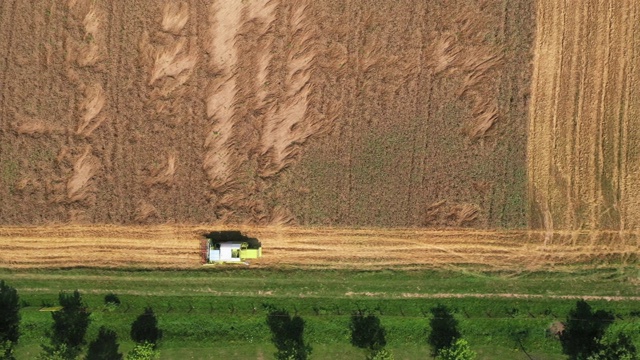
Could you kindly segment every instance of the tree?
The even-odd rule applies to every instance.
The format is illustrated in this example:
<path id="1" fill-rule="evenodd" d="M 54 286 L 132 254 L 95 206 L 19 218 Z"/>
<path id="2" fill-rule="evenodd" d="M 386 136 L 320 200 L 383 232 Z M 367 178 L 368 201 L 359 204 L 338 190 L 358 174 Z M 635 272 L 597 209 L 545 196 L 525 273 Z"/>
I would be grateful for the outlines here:
<path id="1" fill-rule="evenodd" d="M 138 343 L 143 343 L 148 342 L 156 346 L 158 341 L 162 338 L 162 330 L 157 327 L 157 319 L 151 307 L 147 307 L 141 315 L 132 323 L 130 335 L 133 340 Z"/>
<path id="2" fill-rule="evenodd" d="M 99 330 L 98 336 L 89 346 L 86 358 L 88 360 L 122 360 L 123 356 L 119 351 L 119 345 L 117 342 L 117 335 L 114 331 L 102 326 Z"/>
<path id="3" fill-rule="evenodd" d="M 63 308 L 52 313 L 54 322 L 51 335 L 51 342 L 54 348 L 60 349 L 62 345 L 66 345 L 66 354 L 68 358 L 74 358 L 79 354 L 81 346 L 85 343 L 85 335 L 90 322 L 90 317 L 91 313 L 87 311 L 87 307 L 82 300 L 81 294 L 76 290 L 71 294 L 67 294 L 62 291 L 59 295 L 59 304 Z"/>
<path id="4" fill-rule="evenodd" d="M 467 341 L 459 337 L 451 346 L 440 349 L 438 353 L 438 358 L 442 360 L 474 360 L 476 357 L 476 353 L 469 348 Z"/>
<path id="5" fill-rule="evenodd" d="M 272 340 L 277 350 L 275 355 L 278 360 L 306 360 L 311 353 L 312 349 L 310 345 L 304 342 L 304 320 L 298 316 L 291 317 L 288 311 L 281 309 L 277 309 L 271 306 L 267 305 L 268 312 L 266 322 L 272 333 Z"/>
<path id="6" fill-rule="evenodd" d="M 158 350 L 154 349 L 154 344 L 146 342 L 136 344 L 134 348 L 128 353 L 126 359 L 129 360 L 153 360 L 158 359 L 160 354 Z"/>
<path id="7" fill-rule="evenodd" d="M 440 304 L 430 310 L 433 317 L 430 321 L 430 326 L 431 330 L 428 337 L 428 341 L 432 348 L 432 355 L 437 356 L 441 349 L 447 348 L 453 345 L 457 339 L 461 337 L 461 335 L 457 327 L 458 323 L 457 321 L 453 316 L 451 312 L 445 305 Z"/>
<path id="8" fill-rule="evenodd" d="M 385 337 L 386 333 L 385 329 L 381 326 L 380 319 L 372 313 L 365 315 L 364 311 L 360 310 L 352 313 L 350 326 L 351 334 L 351 344 L 357 347 L 365 349 L 374 350 L 382 349 L 386 345 L 386 341 Z"/>
<path id="9" fill-rule="evenodd" d="M 601 347 L 600 351 L 588 357 L 588 360 L 639 360 L 640 358 L 637 353 L 637 349 L 633 343 L 632 339 L 624 333 L 618 333 L 616 337 L 604 337 L 599 340 L 599 344 Z"/>
<path id="10" fill-rule="evenodd" d="M 576 304 L 576 308 L 570 311 L 566 322 L 564 330 L 559 336 L 564 354 L 568 355 L 570 360 L 579 360 L 586 359 L 590 356 L 600 352 L 602 348 L 600 341 L 609 325 L 614 321 L 614 317 L 612 313 L 602 310 L 592 312 L 590 305 L 583 300 L 579 300 Z"/>
<path id="11" fill-rule="evenodd" d="M 14 344 L 18 341 L 20 335 L 19 328 L 20 318 L 19 309 L 20 311 L 19 297 L 16 289 L 6 284 L 4 280 L 0 280 L 0 359 L 11 358 Z"/>

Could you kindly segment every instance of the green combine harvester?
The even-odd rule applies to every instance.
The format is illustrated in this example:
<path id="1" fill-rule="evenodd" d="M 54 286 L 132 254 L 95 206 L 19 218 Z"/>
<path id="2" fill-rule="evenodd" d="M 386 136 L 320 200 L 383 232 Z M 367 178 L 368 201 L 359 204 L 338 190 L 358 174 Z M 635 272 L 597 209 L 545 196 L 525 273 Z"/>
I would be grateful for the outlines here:
<path id="1" fill-rule="evenodd" d="M 207 239 L 203 248 L 205 264 L 240 263 L 248 264 L 247 260 L 260 258 L 262 255 L 262 250 L 260 242 L 256 239 L 245 236 L 238 231 L 217 231 L 204 235 Z"/>

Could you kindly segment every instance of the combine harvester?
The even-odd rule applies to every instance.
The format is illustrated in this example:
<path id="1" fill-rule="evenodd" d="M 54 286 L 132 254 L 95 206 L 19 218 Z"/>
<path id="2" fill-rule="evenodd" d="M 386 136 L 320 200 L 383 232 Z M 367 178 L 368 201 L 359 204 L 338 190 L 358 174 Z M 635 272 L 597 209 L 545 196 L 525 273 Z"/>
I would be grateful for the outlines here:
<path id="1" fill-rule="evenodd" d="M 203 248 L 203 259 L 205 265 L 211 265 L 229 263 L 239 263 L 249 265 L 249 263 L 245 260 L 261 258 L 262 254 L 261 244 L 257 239 L 244 236 L 238 231 L 216 231 L 205 235 L 206 239 Z"/>

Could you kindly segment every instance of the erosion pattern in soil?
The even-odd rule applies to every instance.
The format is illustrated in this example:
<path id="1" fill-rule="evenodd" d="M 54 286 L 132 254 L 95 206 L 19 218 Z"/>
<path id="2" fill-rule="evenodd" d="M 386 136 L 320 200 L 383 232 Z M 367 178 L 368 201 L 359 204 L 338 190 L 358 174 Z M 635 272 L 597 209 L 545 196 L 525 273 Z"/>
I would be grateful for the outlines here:
<path id="1" fill-rule="evenodd" d="M 539 0 L 537 4 L 537 25 L 529 139 L 529 187 L 531 223 L 534 228 L 557 229 L 603 229 L 620 230 L 637 229 L 640 224 L 640 54 L 640 2 L 633 0 L 623 0 L 563 2 L 552 0 Z"/>
<path id="2" fill-rule="evenodd" d="M 99 223 L 234 223 L 369 226 L 526 226 L 526 126 L 535 12 L 531 1 L 391 1 L 227 0 L 209 1 L 3 0 L 0 7 L 0 224 Z"/>
<path id="3" fill-rule="evenodd" d="M 604 231 L 556 232 L 548 239 L 546 232 L 518 231 L 435 230 L 401 229 L 331 229 L 241 226 L 240 230 L 247 236 L 259 238 L 263 247 L 263 258 L 251 261 L 251 267 L 382 269 L 467 268 L 489 270 L 542 270 L 597 266 L 605 262 L 634 263 L 638 260 L 637 250 L 640 245 L 640 233 L 634 232 Z M 46 227 L 6 227 L 0 229 L 0 268 L 122 267 L 141 268 L 199 268 L 203 261 L 202 243 L 205 234 L 211 232 L 211 227 L 183 226 L 155 226 L 123 227 L 94 225 L 87 227 L 76 226 Z"/>

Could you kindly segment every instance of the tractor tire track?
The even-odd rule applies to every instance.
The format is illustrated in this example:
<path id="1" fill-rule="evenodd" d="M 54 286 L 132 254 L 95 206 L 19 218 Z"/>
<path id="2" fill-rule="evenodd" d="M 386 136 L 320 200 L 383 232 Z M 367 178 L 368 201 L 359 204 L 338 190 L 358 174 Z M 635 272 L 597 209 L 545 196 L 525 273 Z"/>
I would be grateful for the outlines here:
<path id="1" fill-rule="evenodd" d="M 43 50 L 44 54 L 40 54 L 43 58 L 43 63 L 42 70 L 44 74 L 48 73 L 44 80 L 45 80 L 44 89 L 48 90 L 52 88 L 56 78 L 60 72 L 55 71 L 55 64 L 50 64 L 50 61 L 53 56 L 52 53 L 56 50 L 52 48 L 51 41 L 47 41 L 47 38 L 57 39 L 62 38 L 65 29 L 59 24 L 54 24 L 55 26 L 53 33 L 49 31 L 43 31 L 41 37 L 42 38 L 41 43 L 45 43 L 45 47 Z M 52 29 L 52 22 L 58 19 L 54 19 L 56 12 L 56 7 L 57 1 L 53 0 L 48 2 L 45 12 L 45 18 L 44 29 Z M 48 94 L 44 94 L 45 98 Z"/>
<path id="2" fill-rule="evenodd" d="M 115 142 L 118 136 L 115 127 L 115 123 L 116 119 L 112 119 L 105 132 L 105 143 L 103 151 L 103 164 L 106 173 L 113 174 L 113 176 L 108 176 L 104 185 L 105 189 L 109 189 L 109 192 L 121 194 L 119 189 L 120 185 L 120 178 L 115 174 L 117 160 L 116 157 L 117 152 Z M 114 29 L 114 22 L 116 17 L 114 12 L 118 2 L 109 2 L 106 8 L 108 15 L 107 24 L 107 47 L 110 51 L 117 46 L 116 32 Z M 104 88 L 107 94 L 117 94 L 116 84 L 117 80 L 114 68 L 114 55 L 112 52 L 109 58 L 107 73 L 109 75 L 105 77 Z M 122 208 L 120 196 L 118 199 L 114 199 L 111 206 L 106 214 L 106 218 L 112 221 L 121 221 L 123 220 L 119 213 Z"/>
<path id="3" fill-rule="evenodd" d="M 8 96 L 13 93 L 7 83 L 7 77 L 12 59 L 12 52 L 14 33 L 14 25 L 12 20 L 15 16 L 17 1 L 15 0 L 1 1 L 1 9 L 0 15 L 1 19 L 0 28 L 0 36 L 2 52 L 1 59 L 3 62 L 1 71 L 0 88 L 0 134 L 8 132 L 10 124 L 8 117 Z M 0 188 L 0 216 L 5 219 L 10 218 L 10 205 L 12 201 L 9 191 L 9 186 L 6 184 Z M 0 152 L 4 153 L 5 144 L 0 144 Z"/>
<path id="4" fill-rule="evenodd" d="M 404 226 L 409 226 L 412 224 L 420 223 L 420 215 L 422 202 L 421 196 L 414 196 L 414 189 L 422 189 L 421 182 L 424 172 L 424 165 L 421 163 L 419 154 L 424 143 L 427 132 L 425 128 L 428 124 L 429 119 L 421 119 L 424 109 L 424 105 L 421 100 L 424 98 L 424 89 L 428 87 L 425 77 L 425 41 L 426 35 L 424 27 L 424 22 L 417 26 L 420 28 L 420 33 L 419 46 L 420 50 L 417 61 L 420 65 L 420 70 L 416 77 L 415 94 L 412 95 L 413 101 L 414 119 L 412 139 L 411 162 L 409 169 L 409 175 L 407 179 L 407 195 L 404 208 L 406 209 Z M 425 16 L 426 9 L 422 3 L 416 9 L 406 29 L 409 30 L 419 22 L 417 13 Z M 412 38 L 407 30 L 403 40 L 406 43 L 411 43 Z"/>
<path id="5" fill-rule="evenodd" d="M 426 69 L 427 57 L 426 49 L 427 45 L 427 31 L 425 27 L 424 20 L 426 18 L 427 8 L 422 2 L 415 11 L 412 21 L 418 27 L 420 34 L 418 60 L 419 68 L 416 79 L 416 86 L 413 105 L 414 113 L 413 146 L 411 157 L 411 161 L 410 172 L 407 187 L 408 189 L 406 201 L 406 206 L 407 212 L 405 216 L 407 223 L 403 226 L 408 226 L 421 223 L 422 208 L 425 201 L 423 195 L 426 190 L 424 186 L 425 158 L 419 154 L 426 152 L 422 149 L 424 143 L 426 147 L 429 122 L 430 120 L 428 116 L 424 117 L 425 109 L 429 106 L 429 102 L 432 78 L 430 76 L 430 71 Z"/>
<path id="6" fill-rule="evenodd" d="M 624 82 L 624 74 L 626 66 L 624 60 L 623 41 L 630 41 L 624 38 L 622 31 L 625 27 L 613 25 L 616 18 L 624 21 L 624 15 L 619 7 L 609 3 L 608 10 L 607 42 L 608 46 L 606 60 L 609 66 L 607 70 L 608 86 L 603 87 L 602 105 L 600 110 L 603 118 L 602 140 L 600 152 L 602 156 L 600 160 L 602 189 L 600 195 L 602 203 L 599 214 L 602 226 L 608 228 L 622 228 L 622 223 L 620 215 L 620 194 L 619 174 L 620 168 L 619 156 L 621 143 L 619 138 L 622 101 Z M 622 41 L 615 41 L 618 37 Z"/>
<path id="7" fill-rule="evenodd" d="M 582 212 L 584 212 L 583 201 L 588 197 L 583 193 L 583 189 L 581 178 L 584 171 L 583 166 L 578 164 L 584 164 L 585 159 L 581 158 L 584 152 L 581 150 L 585 142 L 579 135 L 583 132 L 584 122 L 581 120 L 583 116 L 585 98 L 584 94 L 585 90 L 585 84 L 587 80 L 587 71 L 579 71 L 579 78 L 578 89 L 574 91 L 576 94 L 575 115 L 575 133 L 571 136 L 575 138 L 574 154 L 573 158 L 574 164 L 574 176 L 572 176 L 574 189 L 575 213 L 570 215 L 570 219 L 575 222 L 574 226 L 579 227 L 583 226 L 584 221 L 577 219 L 585 219 L 587 215 Z M 582 36 L 586 37 L 588 32 L 588 3 L 584 1 L 579 14 L 578 22 L 582 25 L 583 31 L 581 32 Z M 577 49 L 581 55 L 578 69 L 586 69 L 589 59 L 586 53 L 576 44 Z M 576 39 L 576 43 L 581 40 Z"/>
<path id="8" fill-rule="evenodd" d="M 594 95 L 594 100 L 595 107 L 590 113 L 596 116 L 594 123 L 595 127 L 593 134 L 597 134 L 596 140 L 592 144 L 593 164 L 592 176 L 594 179 L 593 204 L 596 205 L 591 207 L 591 223 L 593 228 L 606 228 L 606 225 L 601 222 L 601 216 L 603 209 L 602 195 L 603 157 L 603 141 L 608 140 L 603 138 L 604 107 L 605 105 L 604 101 L 608 81 L 609 67 L 609 57 L 610 15 L 606 2 L 599 1 L 596 5 L 595 13 L 604 14 L 598 18 L 597 29 L 597 43 L 592 45 L 597 50 L 595 58 L 603 60 L 598 61 L 595 72 L 598 76 L 595 85 L 596 91 Z"/>
<path id="9" fill-rule="evenodd" d="M 206 183 L 206 178 L 202 172 L 187 169 L 199 169 L 203 156 L 201 151 L 202 141 L 200 134 L 202 129 L 206 127 L 202 121 L 204 117 L 201 100 L 190 88 L 194 87 L 199 89 L 205 86 L 199 86 L 202 82 L 195 76 L 201 69 L 203 56 L 201 42 L 202 35 L 199 17 L 201 13 L 207 13 L 202 9 L 203 3 L 191 0 L 187 2 L 189 9 L 189 19 L 186 26 L 187 32 L 193 39 L 191 46 L 197 47 L 198 59 L 193 69 L 194 73 L 185 85 L 185 102 L 190 103 L 182 125 L 177 127 L 180 133 L 176 135 L 176 152 L 181 165 L 176 171 L 176 183 L 180 183 L 181 178 L 185 179 L 183 182 L 191 186 L 174 186 L 173 191 L 176 204 L 173 208 L 173 214 L 170 216 L 180 222 L 186 222 L 195 217 L 189 213 L 195 208 L 206 213 L 207 205 L 202 196 L 193 197 L 194 189 L 198 195 L 205 193 Z M 209 216 L 206 221 L 212 221 L 214 216 Z"/>
<path id="10" fill-rule="evenodd" d="M 352 211 L 355 199 L 354 192 L 354 174 L 353 172 L 355 147 L 359 145 L 357 134 L 354 127 L 361 121 L 359 114 L 360 105 L 361 106 L 358 95 L 362 87 L 363 77 L 361 66 L 362 61 L 359 52 L 356 54 L 350 54 L 350 60 L 356 63 L 349 66 L 356 74 L 352 82 L 353 86 L 348 92 L 348 98 L 346 106 L 352 110 L 347 113 L 348 123 L 348 128 L 346 136 L 349 144 L 346 163 L 349 170 L 346 183 L 346 187 L 338 202 L 344 204 L 340 218 L 345 219 L 344 224 L 349 225 L 357 222 Z M 352 10 L 355 14 L 354 21 L 358 26 L 353 37 L 349 40 L 356 45 L 350 47 L 355 50 L 362 46 L 363 41 L 363 8 Z"/>
<path id="11" fill-rule="evenodd" d="M 109 129 L 110 135 L 105 140 L 110 151 L 104 153 L 110 160 L 112 167 L 109 172 L 114 197 L 111 209 L 113 213 L 108 215 L 108 221 L 128 221 L 131 216 L 131 204 L 127 204 L 128 199 L 125 195 L 128 191 L 132 179 L 126 168 L 128 152 L 124 153 L 123 148 L 126 140 L 127 126 L 125 115 L 122 108 L 122 97 L 126 92 L 122 82 L 117 80 L 127 77 L 122 75 L 121 70 L 124 60 L 123 54 L 124 42 L 124 27 L 127 22 L 128 13 L 123 7 L 131 2 L 114 1 L 109 3 L 108 9 L 109 19 L 107 48 L 109 49 L 109 56 L 105 88 L 110 100 L 110 110 L 111 119 Z"/>
<path id="12" fill-rule="evenodd" d="M 628 60 L 629 67 L 628 86 L 625 103 L 625 116 L 627 125 L 627 129 L 625 141 L 626 149 L 624 198 L 622 200 L 625 207 L 626 205 L 625 224 L 627 229 L 636 229 L 640 227 L 640 175 L 640 160 L 638 154 L 640 154 L 640 92 L 637 85 L 640 81 L 640 36 L 640 5 L 637 1 L 629 0 L 626 7 L 629 19 L 627 23 L 633 29 L 630 29 L 632 41 L 626 43 L 626 54 L 630 57 Z"/>
<path id="13" fill-rule="evenodd" d="M 565 130 L 571 136 L 567 136 L 566 147 L 563 149 L 567 163 L 565 170 L 566 179 L 567 195 L 566 199 L 567 207 L 566 215 L 564 220 L 565 224 L 575 223 L 574 217 L 577 211 L 575 201 L 577 197 L 575 184 L 577 175 L 575 163 L 577 155 L 574 151 L 576 147 L 576 137 L 578 120 L 576 114 L 576 105 L 567 104 L 563 107 L 561 117 L 570 119 Z M 581 96 L 580 84 L 581 82 L 580 72 L 573 70 L 581 65 L 582 54 L 579 50 L 580 48 L 576 41 L 584 35 L 584 22 L 579 11 L 576 11 L 574 15 L 568 17 L 568 26 L 570 33 L 569 37 L 570 41 L 571 54 L 568 57 L 568 67 L 572 69 L 569 84 L 569 91 L 573 90 L 574 97 L 566 96 L 565 99 L 575 104 L 579 103 Z"/>
<path id="14" fill-rule="evenodd" d="M 0 106 L 0 129 L 7 131 L 9 126 L 9 121 L 7 118 L 7 108 L 8 110 L 7 99 L 8 95 L 12 93 L 7 83 L 7 76 L 12 58 L 14 35 L 14 24 L 11 20 L 15 18 L 17 4 L 17 0 L 2 1 L 2 13 L 0 13 L 2 17 L 2 22 L 0 25 L 0 36 L 4 41 L 2 60 L 3 60 L 2 77 L 0 84 L 0 95 L 1 99 Z M 9 14 L 3 12 L 8 10 Z M 6 21 L 5 19 L 9 19 L 11 21 Z"/>

